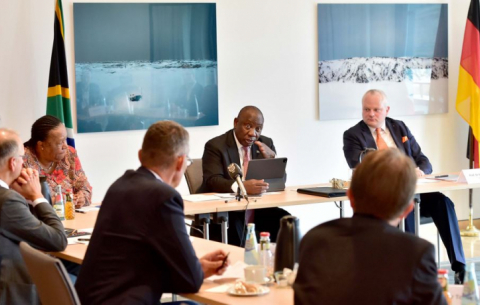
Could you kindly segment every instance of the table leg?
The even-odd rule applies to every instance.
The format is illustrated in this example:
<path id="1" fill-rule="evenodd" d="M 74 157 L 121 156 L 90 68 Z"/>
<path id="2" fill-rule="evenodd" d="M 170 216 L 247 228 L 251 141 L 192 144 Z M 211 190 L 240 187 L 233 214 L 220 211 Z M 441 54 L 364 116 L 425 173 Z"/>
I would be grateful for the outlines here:
<path id="1" fill-rule="evenodd" d="M 213 216 L 213 222 L 216 223 L 220 223 L 221 225 L 221 231 L 222 239 L 222 243 L 228 244 L 228 212 L 218 212 L 220 213 L 215 213 Z"/>
<path id="2" fill-rule="evenodd" d="M 206 213 L 208 214 L 196 214 L 195 217 L 195 223 L 200 224 L 203 226 L 203 231 L 204 239 L 210 240 L 209 239 L 209 228 L 210 218 L 210 214 Z"/>
<path id="3" fill-rule="evenodd" d="M 415 196 L 414 201 L 414 206 L 415 232 L 415 236 L 419 236 L 420 220 L 420 200 L 419 196 Z"/>
<path id="4" fill-rule="evenodd" d="M 343 201 L 339 201 L 340 217 L 340 218 L 344 218 L 345 216 L 344 206 L 344 202 Z"/>

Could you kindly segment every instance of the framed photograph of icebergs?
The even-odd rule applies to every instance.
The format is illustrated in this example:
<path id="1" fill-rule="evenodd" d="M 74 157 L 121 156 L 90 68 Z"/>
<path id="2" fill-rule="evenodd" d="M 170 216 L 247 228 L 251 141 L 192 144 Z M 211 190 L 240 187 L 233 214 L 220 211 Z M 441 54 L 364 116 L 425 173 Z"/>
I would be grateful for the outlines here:
<path id="1" fill-rule="evenodd" d="M 217 48 L 216 21 L 216 3 L 74 3 L 74 25 L 77 129 L 79 133 L 146 129 L 153 123 L 160 120 L 173 120 L 185 126 L 201 126 L 218 125 Z"/>
<path id="2" fill-rule="evenodd" d="M 392 118 L 396 116 L 441 113 L 448 112 L 448 4 L 318 4 L 318 38 L 319 110 L 320 120 L 329 120 L 361 118 L 361 98 L 368 89 L 381 89 L 386 93 Z"/>

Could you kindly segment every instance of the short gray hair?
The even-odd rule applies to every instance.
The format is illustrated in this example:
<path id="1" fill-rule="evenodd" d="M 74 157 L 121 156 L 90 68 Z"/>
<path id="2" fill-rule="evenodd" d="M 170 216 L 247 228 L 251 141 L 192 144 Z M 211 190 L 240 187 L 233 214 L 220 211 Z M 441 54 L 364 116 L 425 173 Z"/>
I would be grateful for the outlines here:
<path id="1" fill-rule="evenodd" d="M 4 128 L 0 128 L 0 133 L 6 133 L 7 135 L 8 136 L 3 139 L 0 138 L 0 165 L 3 165 L 6 161 L 17 153 L 19 148 L 18 143 L 14 136 L 18 134 L 15 131 Z"/>
<path id="2" fill-rule="evenodd" d="M 173 121 L 159 121 L 150 126 L 145 135 L 142 146 L 141 157 L 142 165 L 151 165 L 163 168 L 169 167 L 174 162 L 175 158 L 186 153 L 188 149 L 189 135 L 183 126 Z"/>
<path id="3" fill-rule="evenodd" d="M 383 91 L 379 89 L 370 89 L 363 95 L 362 99 L 362 103 L 367 95 L 369 95 L 380 94 L 383 98 L 383 100 L 382 100 L 386 105 L 387 103 L 387 96 L 384 91 Z"/>

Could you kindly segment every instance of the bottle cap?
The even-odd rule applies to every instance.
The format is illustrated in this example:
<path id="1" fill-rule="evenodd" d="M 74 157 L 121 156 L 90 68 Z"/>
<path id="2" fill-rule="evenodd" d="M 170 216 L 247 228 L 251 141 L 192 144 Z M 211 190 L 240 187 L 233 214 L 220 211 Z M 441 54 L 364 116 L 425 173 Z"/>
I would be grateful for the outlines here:
<path id="1" fill-rule="evenodd" d="M 446 269 L 438 269 L 438 274 L 448 274 L 448 270 Z"/>
<path id="2" fill-rule="evenodd" d="M 247 227 L 253 227 L 254 229 L 255 225 L 254 223 L 253 223 L 248 223 Z"/>
<path id="3" fill-rule="evenodd" d="M 268 232 L 261 232 L 260 235 L 262 237 L 269 237 L 270 235 L 270 233 Z"/>

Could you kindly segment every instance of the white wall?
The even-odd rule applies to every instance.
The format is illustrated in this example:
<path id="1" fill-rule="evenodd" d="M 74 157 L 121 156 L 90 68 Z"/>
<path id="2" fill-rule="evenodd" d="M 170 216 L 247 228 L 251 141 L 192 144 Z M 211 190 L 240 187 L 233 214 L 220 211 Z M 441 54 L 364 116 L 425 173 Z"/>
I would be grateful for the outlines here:
<path id="1" fill-rule="evenodd" d="M 252 103 L 262 109 L 265 117 L 264 134 L 273 138 L 279 155 L 288 157 L 288 185 L 295 185 L 329 181 L 333 177 L 346 177 L 348 169 L 342 153 L 342 132 L 359 121 L 349 120 L 320 122 L 318 118 L 317 41 L 317 4 L 325 1 L 291 0 L 217 0 L 219 98 L 220 126 L 188 128 L 191 138 L 191 158 L 201 158 L 205 141 L 232 128 L 234 117 L 242 106 Z M 35 119 L 45 114 L 47 86 L 53 34 L 54 0 L 0 0 L 0 96 L 0 125 L 18 130 L 25 141 L 29 138 L 29 129 Z M 449 113 L 437 115 L 402 117 L 414 134 L 432 163 L 435 172 L 454 171 L 469 166 L 465 156 L 467 127 L 455 110 L 455 102 L 459 62 L 467 13 L 470 0 L 450 0 L 449 7 L 449 46 L 450 72 L 449 85 Z M 138 167 L 137 154 L 145 131 L 129 131 L 95 134 L 76 134 L 76 144 L 84 168 L 93 187 L 94 201 L 100 202 L 108 186 L 126 170 Z M 332 204 L 293 207 L 288 210 L 300 217 L 303 232 L 321 222 L 337 217 L 339 212 Z M 73 1 L 63 0 L 70 85 L 74 85 Z M 459 219 L 468 218 L 468 201 L 467 190 L 449 193 L 455 203 Z M 181 193 L 189 193 L 183 182 L 179 189 Z M 421 3 L 447 2 L 422 0 Z M 398 2 L 385 0 L 383 4 Z M 329 4 L 341 1 L 330 0 Z M 71 96 L 76 95 L 71 87 Z M 356 3 L 366 2 L 349 0 Z M 411 3 L 419 1 L 401 1 Z M 480 216 L 480 207 L 476 214 Z"/>

